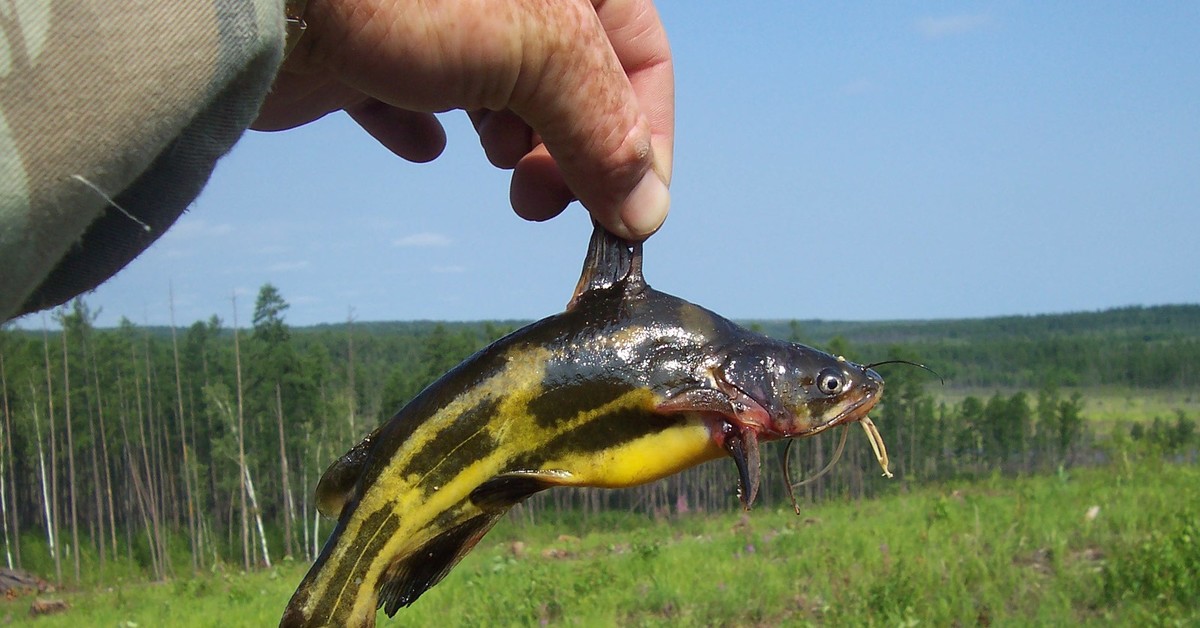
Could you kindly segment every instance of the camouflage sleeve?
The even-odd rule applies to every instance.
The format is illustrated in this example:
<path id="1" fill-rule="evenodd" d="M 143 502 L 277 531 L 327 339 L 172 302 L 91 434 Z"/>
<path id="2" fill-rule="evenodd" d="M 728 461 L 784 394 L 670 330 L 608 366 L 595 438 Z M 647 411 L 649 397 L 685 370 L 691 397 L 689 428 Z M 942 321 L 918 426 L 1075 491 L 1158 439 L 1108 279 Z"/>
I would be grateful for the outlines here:
<path id="1" fill-rule="evenodd" d="M 280 63 L 284 44 L 284 0 L 209 0 L 183 3 L 172 0 L 32 0 L 28 2 L 0 2 L 0 321 L 65 301 L 96 286 L 119 270 L 162 234 L 198 194 L 214 166 L 253 121 Z"/>

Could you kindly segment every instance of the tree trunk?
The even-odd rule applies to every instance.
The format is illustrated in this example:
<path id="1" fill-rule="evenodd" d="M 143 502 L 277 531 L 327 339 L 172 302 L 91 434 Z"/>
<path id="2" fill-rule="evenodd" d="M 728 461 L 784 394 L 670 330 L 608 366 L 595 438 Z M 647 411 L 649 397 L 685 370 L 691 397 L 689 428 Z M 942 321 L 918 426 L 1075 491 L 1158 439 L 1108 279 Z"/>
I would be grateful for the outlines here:
<path id="1" fill-rule="evenodd" d="M 50 490 L 49 499 L 50 525 L 54 538 L 59 536 L 58 520 L 57 461 L 57 448 L 53 401 L 53 390 L 49 350 L 48 331 L 45 317 L 43 314 L 43 348 L 46 377 L 46 389 L 48 404 L 49 438 L 50 444 Z M 56 583 L 62 584 L 62 570 L 60 553 L 55 551 L 52 546 L 51 551 L 55 564 Z"/>
<path id="2" fill-rule="evenodd" d="M 237 432 L 239 479 L 239 496 L 241 515 L 241 533 L 243 560 L 243 566 L 247 572 L 250 568 L 250 546 L 248 516 L 246 500 L 248 471 L 246 465 L 244 443 L 244 420 L 242 375 L 240 357 L 240 347 L 237 316 L 236 295 L 232 297 L 233 305 L 233 326 L 236 380 L 237 415 Z"/>
<path id="3" fill-rule="evenodd" d="M 261 514 L 258 504 L 250 471 L 248 467 L 243 467 L 248 496 L 250 500 L 261 545 L 265 565 L 268 569 L 272 566 L 265 537 Z"/>
<path id="4" fill-rule="evenodd" d="M 107 549 L 107 541 L 104 528 L 103 481 L 99 466 L 98 441 L 95 425 L 95 421 L 91 404 L 89 404 L 88 415 L 88 426 L 91 445 L 89 449 L 93 484 L 94 508 L 94 516 L 88 518 L 95 531 L 92 538 L 97 547 L 99 555 L 99 570 L 103 574 L 106 561 Z"/>
<path id="5" fill-rule="evenodd" d="M 125 547 L 131 562 L 133 558 L 133 503 L 137 504 L 138 514 L 142 515 L 142 524 L 146 534 L 146 549 L 150 555 L 150 567 L 154 570 L 155 578 L 162 578 L 162 570 L 158 564 L 158 546 L 155 542 L 148 495 L 138 469 L 137 456 L 133 454 L 133 444 L 130 438 L 127 416 L 130 410 L 125 395 L 125 382 L 119 372 L 116 376 L 116 391 L 121 401 L 121 436 L 125 442 L 125 457 L 129 483 L 133 485 L 133 496 L 126 496 L 125 500 L 126 506 Z M 137 389 L 136 398 L 138 409 L 138 430 L 142 419 L 142 392 L 139 387 L 133 387 Z M 142 447 L 142 456 L 145 461 L 145 447 Z M 132 381 L 138 382 L 137 372 Z"/>
<path id="6" fill-rule="evenodd" d="M 56 549 L 51 502 L 47 481 L 47 476 L 44 451 L 43 447 L 35 392 L 31 381 L 30 386 L 33 403 L 33 411 L 39 461 L 40 481 L 44 511 L 44 515 L 49 553 L 57 560 L 58 553 Z"/>
<path id="7" fill-rule="evenodd" d="M 151 496 L 153 506 L 151 513 L 155 528 L 155 538 L 160 556 L 161 578 L 165 578 L 173 573 L 173 566 L 170 557 L 167 523 L 169 483 L 163 451 L 165 447 L 165 435 L 161 444 L 158 429 L 161 425 L 157 418 L 158 413 L 154 396 L 154 372 L 150 348 L 150 337 L 147 332 L 144 336 L 144 353 L 146 388 L 146 409 L 145 422 L 149 430 L 148 440 L 143 440 L 143 448 L 148 441 L 149 460 L 153 460 L 153 466 L 147 465 L 146 477 L 147 489 Z M 139 419 L 139 427 L 144 424 Z"/>
<path id="8" fill-rule="evenodd" d="M 285 551 L 285 557 L 293 557 L 293 522 L 295 507 L 290 485 L 288 463 L 285 440 L 284 422 L 281 395 L 281 388 L 278 380 L 275 384 L 275 390 L 280 459 L 283 495 Z"/>
<path id="9" fill-rule="evenodd" d="M 302 525 L 302 545 L 305 555 L 306 560 L 313 561 L 313 556 L 308 552 L 311 545 L 311 537 L 307 514 L 308 510 L 308 489 L 307 466 L 301 458 L 301 466 L 299 470 L 302 483 L 302 492 L 301 503 L 299 512 Z M 307 449 L 307 437 L 306 439 L 306 451 Z"/>
<path id="10" fill-rule="evenodd" d="M 111 465 L 107 447 L 107 434 L 103 400 L 100 387 L 98 366 L 95 354 L 93 351 L 91 357 L 94 384 L 97 401 L 97 409 L 100 431 L 101 458 L 103 462 L 104 476 L 104 492 L 108 513 L 112 556 L 116 558 L 118 550 L 115 521 L 115 511 L 113 499 Z"/>
<path id="11" fill-rule="evenodd" d="M 139 439 L 139 448 L 141 452 L 142 468 L 140 473 L 130 465 L 133 483 L 138 490 L 139 504 L 143 511 L 143 515 L 147 525 L 148 546 L 151 553 L 156 580 L 166 577 L 163 563 L 166 559 L 163 552 L 157 495 L 153 488 L 150 455 L 145 433 L 145 414 L 141 392 L 141 378 L 135 375 L 135 393 Z"/>
<path id="12" fill-rule="evenodd" d="M 61 336 L 63 356 L 64 392 L 64 408 L 67 443 L 68 465 L 68 494 L 70 510 L 70 519 L 72 538 L 72 551 L 75 582 L 79 583 L 81 579 L 80 553 L 79 549 L 75 466 L 71 409 L 71 396 L 69 366 L 69 356 L 67 340 L 67 328 L 64 320 Z"/>
<path id="13" fill-rule="evenodd" d="M 169 291 L 171 332 L 177 403 L 176 407 L 181 451 L 181 461 L 185 492 L 184 496 L 191 550 L 192 567 L 193 573 L 199 570 L 199 556 L 198 539 L 192 490 L 191 475 L 185 425 L 181 375 L 175 319 L 175 314 L 173 298 L 173 287 Z"/>
<path id="14" fill-rule="evenodd" d="M 18 500 L 16 489 L 16 484 L 12 443 L 13 437 L 11 415 L 8 399 L 8 393 L 4 357 L 0 353 L 0 394 L 3 400 L 4 426 L 6 437 L 3 444 L 7 465 L 8 493 L 14 500 Z M 15 564 L 17 568 L 21 568 L 20 541 L 20 527 L 19 508 L 13 508 L 11 518 L 12 532 L 15 542 L 12 547 L 15 558 Z"/>
<path id="15" fill-rule="evenodd" d="M 6 562 L 8 569 L 12 570 L 14 567 L 13 556 L 9 533 L 9 524 L 6 489 L 4 469 L 5 470 L 3 457 L 4 451 L 3 447 L 0 447 L 0 524 L 2 524 L 4 540 Z M 9 437 L 9 433 L 0 425 L 0 443 Z M 6 387 L 0 394 L 7 394 Z M 2 370 L 2 358 L 0 358 L 0 370 Z M 5 403 L 5 410 L 7 410 L 7 403 Z"/>

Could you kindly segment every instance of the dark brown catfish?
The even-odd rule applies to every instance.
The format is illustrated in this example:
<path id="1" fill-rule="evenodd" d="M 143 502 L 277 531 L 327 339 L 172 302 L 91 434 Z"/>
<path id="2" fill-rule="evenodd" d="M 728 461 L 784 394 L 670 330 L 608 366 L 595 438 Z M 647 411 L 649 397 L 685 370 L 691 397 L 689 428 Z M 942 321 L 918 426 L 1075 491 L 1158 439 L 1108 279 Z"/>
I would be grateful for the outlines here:
<path id="1" fill-rule="evenodd" d="M 731 455 L 739 470 L 741 499 L 748 508 L 758 489 L 760 441 L 811 436 L 835 426 L 863 420 L 880 398 L 883 382 L 875 371 L 802 345 L 778 341 L 747 330 L 703 308 L 648 287 L 641 272 L 641 246 L 627 244 L 597 227 L 593 234 L 579 285 L 566 311 L 520 329 L 480 351 L 428 387 L 396 415 L 330 467 L 316 489 L 320 512 L 339 518 L 336 528 L 288 605 L 281 626 L 373 625 L 378 607 L 391 616 L 438 582 L 514 504 L 537 492 L 556 486 L 627 487 L 649 482 L 723 455 Z"/>

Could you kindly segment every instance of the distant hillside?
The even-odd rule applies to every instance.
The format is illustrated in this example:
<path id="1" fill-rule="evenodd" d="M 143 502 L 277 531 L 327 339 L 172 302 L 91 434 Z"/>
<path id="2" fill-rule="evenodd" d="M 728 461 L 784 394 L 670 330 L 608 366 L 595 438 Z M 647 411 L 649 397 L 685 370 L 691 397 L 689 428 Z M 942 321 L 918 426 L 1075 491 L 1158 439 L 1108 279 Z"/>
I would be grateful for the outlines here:
<path id="1" fill-rule="evenodd" d="M 832 344 L 854 361 L 867 362 L 900 357 L 925 363 L 943 375 L 949 388 L 994 386 L 1036 388 L 1045 383 L 1080 386 L 1113 385 L 1140 388 L 1200 388 L 1200 304 L 1128 307 L 1092 312 L 965 319 L 888 321 L 754 320 L 738 321 L 772 336 L 826 348 Z M 529 321 L 510 320 L 479 322 L 402 321 L 352 323 L 358 362 L 369 371 L 363 376 L 380 386 L 386 373 L 419 359 L 431 335 L 452 339 L 452 354 L 459 358 Z M 292 328 L 300 344 L 319 347 L 333 356 L 345 355 L 348 348 L 346 323 Z M 139 328 L 139 332 L 168 339 L 169 327 Z M 218 336 L 229 336 L 227 327 Z"/>
<path id="2" fill-rule="evenodd" d="M 756 323 L 764 332 L 776 337 L 797 339 L 818 346 L 828 345 L 837 336 L 849 344 L 851 357 L 863 361 L 878 360 L 897 353 L 932 366 L 944 374 L 950 387 L 1006 386 L 1035 388 L 1048 381 L 1061 385 L 1113 385 L 1146 388 L 1200 387 L 1200 305 L 1172 305 L 1149 307 L 1128 307 L 1095 312 L 948 320 L 857 322 L 801 321 L 764 321 Z"/>
<path id="3" fill-rule="evenodd" d="M 826 348 L 837 340 L 851 359 L 866 362 L 901 356 L 928 364 L 945 376 L 949 387 L 1002 386 L 1036 388 L 1049 381 L 1059 385 L 1114 385 L 1147 388 L 1200 387 L 1200 304 L 1128 307 L 1092 312 L 965 319 L 854 322 L 815 320 L 761 320 L 739 321 L 772 336 Z M 525 324 L 525 320 L 479 323 L 417 321 L 354 323 L 355 332 L 379 338 L 391 336 L 421 337 L 441 325 L 443 329 L 488 339 Z M 344 333 L 345 325 L 325 325 L 296 330 L 320 335 Z"/>
<path id="4" fill-rule="evenodd" d="M 798 326 L 805 339 L 817 343 L 827 343 L 838 335 L 855 344 L 907 343 L 955 340 L 976 341 L 1018 337 L 1033 340 L 1073 337 L 1141 339 L 1145 341 L 1167 339 L 1200 339 L 1200 305 L 1167 305 L 1150 307 L 1135 306 L 1092 312 L 995 317 L 986 318 L 851 322 L 816 320 L 774 320 L 754 321 L 767 333 L 776 337 L 788 337 L 792 332 L 793 325 Z"/>

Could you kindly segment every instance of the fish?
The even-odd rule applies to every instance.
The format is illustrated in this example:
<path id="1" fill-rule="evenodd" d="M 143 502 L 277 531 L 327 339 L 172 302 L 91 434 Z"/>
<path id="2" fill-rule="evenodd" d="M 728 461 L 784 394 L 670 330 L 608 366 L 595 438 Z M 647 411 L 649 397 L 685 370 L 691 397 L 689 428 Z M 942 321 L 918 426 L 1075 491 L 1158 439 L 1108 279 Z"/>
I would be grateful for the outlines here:
<path id="1" fill-rule="evenodd" d="M 725 455 L 738 467 L 738 497 L 747 509 L 754 502 L 760 482 L 760 442 L 809 437 L 855 421 L 871 426 L 867 413 L 882 398 L 883 380 L 875 370 L 813 348 L 752 332 L 700 306 L 649 287 L 642 273 L 642 244 L 625 242 L 595 224 L 578 285 L 565 311 L 528 325 L 494 342 L 445 374 L 328 468 L 316 488 L 319 512 L 337 519 L 336 527 L 286 607 L 280 626 L 373 626 L 379 607 L 390 617 L 440 581 L 515 504 L 541 491 L 560 486 L 614 488 L 641 485 Z M 879 461 L 887 473 L 886 449 Z"/>

